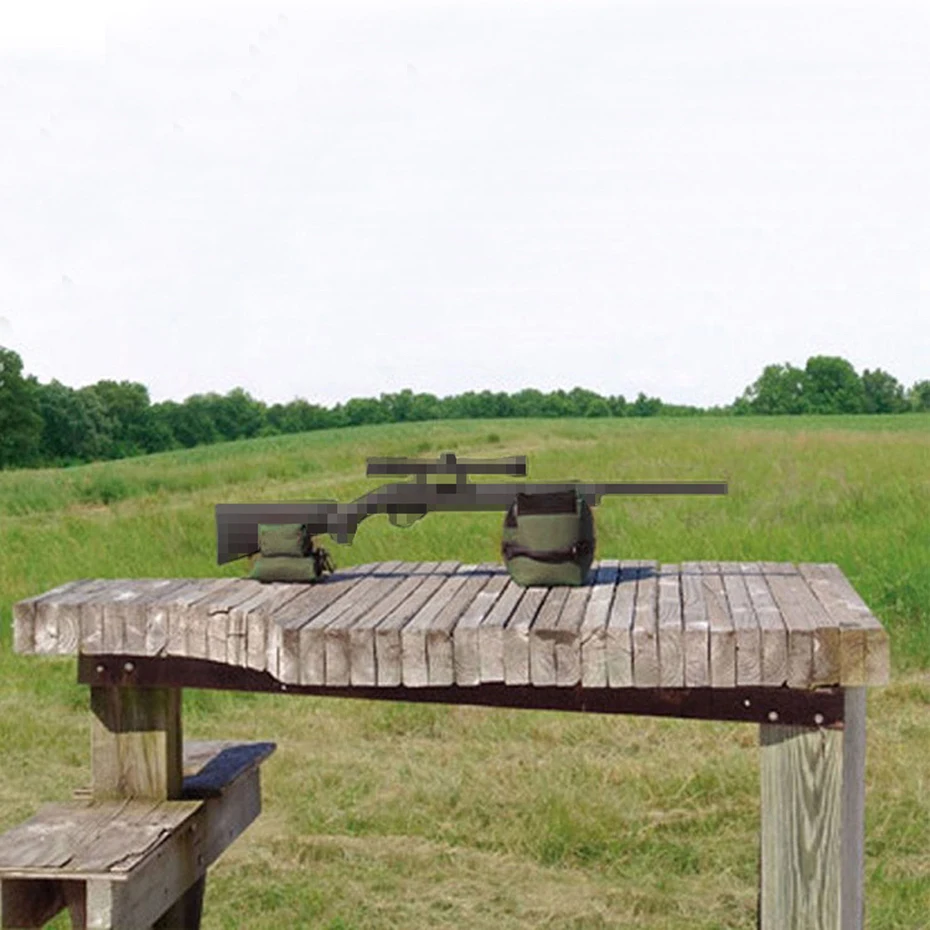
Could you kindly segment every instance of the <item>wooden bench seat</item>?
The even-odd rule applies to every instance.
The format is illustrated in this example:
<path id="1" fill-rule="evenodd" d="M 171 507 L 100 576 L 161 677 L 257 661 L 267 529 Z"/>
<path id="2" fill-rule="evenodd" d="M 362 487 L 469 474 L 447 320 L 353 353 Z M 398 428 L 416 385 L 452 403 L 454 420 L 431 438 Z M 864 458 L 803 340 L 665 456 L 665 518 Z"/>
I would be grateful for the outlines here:
<path id="1" fill-rule="evenodd" d="M 91 930 L 137 930 L 181 925 L 174 921 L 164 925 L 159 919 L 205 876 L 206 870 L 260 813 L 259 765 L 276 749 L 273 743 L 185 742 L 182 799 L 165 801 L 137 799 L 94 801 L 89 798 L 47 805 L 29 820 L 0 836 L 0 928 L 39 928 L 65 907 L 69 907 L 73 927 Z"/>

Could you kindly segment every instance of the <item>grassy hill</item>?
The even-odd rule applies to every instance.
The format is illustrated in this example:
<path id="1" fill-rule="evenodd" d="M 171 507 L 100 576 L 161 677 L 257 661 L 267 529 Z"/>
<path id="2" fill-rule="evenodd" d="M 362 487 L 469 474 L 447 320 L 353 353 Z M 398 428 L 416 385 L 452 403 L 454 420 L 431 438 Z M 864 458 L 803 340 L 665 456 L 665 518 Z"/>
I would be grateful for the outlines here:
<path id="1" fill-rule="evenodd" d="M 930 419 L 891 417 L 455 421 L 357 428 L 241 442 L 58 471 L 0 472 L 0 736 L 6 755 L 0 791 L 0 829 L 26 817 L 42 802 L 66 798 L 89 774 L 87 693 L 75 680 L 74 660 L 23 658 L 10 653 L 10 604 L 72 578 L 238 575 L 244 563 L 216 567 L 212 505 L 219 502 L 354 497 L 375 486 L 363 473 L 369 455 L 528 455 L 532 480 L 729 480 L 728 498 L 609 498 L 597 509 L 598 557 L 837 562 L 891 633 L 895 683 L 870 693 L 866 853 L 868 914 L 871 928 L 919 928 L 930 910 L 930 807 L 924 782 L 930 723 Z M 210 873 L 204 928 L 320 927 L 328 930 L 447 927 L 528 928 L 748 928 L 754 926 L 758 819 L 757 728 L 743 725 L 400 705 L 216 692 L 187 692 L 184 723 L 189 736 L 276 740 L 280 750 L 266 767 L 264 815 Z M 363 523 L 351 547 L 325 542 L 340 566 L 390 558 L 496 560 L 501 514 L 434 514 L 403 531 L 377 516 Z"/>

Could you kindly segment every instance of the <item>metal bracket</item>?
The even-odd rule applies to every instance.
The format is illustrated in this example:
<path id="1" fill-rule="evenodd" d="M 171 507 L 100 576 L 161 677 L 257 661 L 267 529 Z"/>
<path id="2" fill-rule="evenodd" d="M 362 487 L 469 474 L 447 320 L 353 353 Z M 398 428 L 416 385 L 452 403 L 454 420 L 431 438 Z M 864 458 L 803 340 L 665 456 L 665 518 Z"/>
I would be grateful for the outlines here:
<path id="1" fill-rule="evenodd" d="M 626 714 L 811 727 L 842 728 L 844 716 L 844 690 L 840 688 L 801 690 L 784 687 L 702 688 L 619 688 L 543 687 L 528 685 L 484 684 L 476 686 L 420 687 L 341 687 L 311 686 L 283 683 L 266 672 L 204 660 L 179 657 L 147 657 L 128 655 L 81 655 L 78 661 L 78 682 L 95 687 L 189 688 L 269 692 L 393 701 L 437 703 L 612 714 Z"/>

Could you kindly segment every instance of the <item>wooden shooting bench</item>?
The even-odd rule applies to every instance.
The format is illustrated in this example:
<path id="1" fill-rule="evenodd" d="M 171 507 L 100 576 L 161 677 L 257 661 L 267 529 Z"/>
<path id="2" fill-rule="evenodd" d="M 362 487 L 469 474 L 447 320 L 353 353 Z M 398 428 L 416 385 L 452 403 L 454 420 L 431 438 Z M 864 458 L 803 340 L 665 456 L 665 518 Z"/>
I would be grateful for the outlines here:
<path id="1" fill-rule="evenodd" d="M 835 565 L 619 562 L 597 562 L 585 587 L 520 588 L 499 564 L 385 562 L 337 571 L 320 585 L 267 584 L 245 579 L 86 580 L 73 582 L 14 605 L 15 650 L 25 654 L 78 656 L 78 680 L 89 686 L 93 725 L 91 797 L 70 805 L 53 805 L 0 839 L 0 926 L 36 927 L 66 905 L 79 928 L 198 927 L 206 868 L 259 811 L 258 766 L 274 746 L 181 746 L 180 692 L 186 687 L 758 722 L 761 736 L 761 852 L 759 918 L 762 930 L 859 930 L 863 927 L 865 688 L 890 679 L 887 634 Z"/>

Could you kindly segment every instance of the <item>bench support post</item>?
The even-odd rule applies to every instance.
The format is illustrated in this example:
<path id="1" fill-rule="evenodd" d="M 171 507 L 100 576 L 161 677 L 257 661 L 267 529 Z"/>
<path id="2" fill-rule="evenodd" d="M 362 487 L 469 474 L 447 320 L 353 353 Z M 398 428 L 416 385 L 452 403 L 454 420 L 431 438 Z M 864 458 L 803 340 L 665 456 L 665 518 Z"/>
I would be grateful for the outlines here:
<path id="1" fill-rule="evenodd" d="M 181 716 L 181 688 L 145 688 L 91 687 L 92 729 L 92 794 L 95 800 L 127 797 L 173 800 L 181 798 L 183 777 L 183 738 Z M 202 911 L 205 877 L 200 877 L 155 925 L 155 930 L 168 927 L 198 930 Z"/>
<path id="2" fill-rule="evenodd" d="M 863 930 L 865 739 L 865 689 L 858 687 L 844 690 L 844 729 L 813 728 L 764 724 L 760 727 L 761 753 L 761 854 L 759 927 L 763 930 Z"/>
<path id="3" fill-rule="evenodd" d="M 131 797 L 164 800 L 180 799 L 182 789 L 182 752 L 181 691 L 177 688 L 140 688 L 94 687 L 91 691 L 92 727 L 91 744 L 92 792 L 94 800 Z"/>

